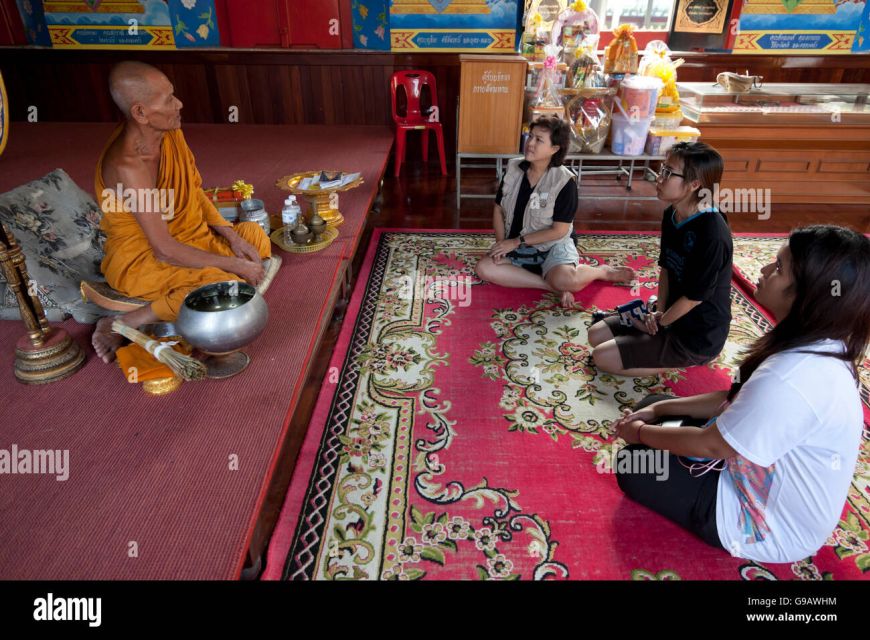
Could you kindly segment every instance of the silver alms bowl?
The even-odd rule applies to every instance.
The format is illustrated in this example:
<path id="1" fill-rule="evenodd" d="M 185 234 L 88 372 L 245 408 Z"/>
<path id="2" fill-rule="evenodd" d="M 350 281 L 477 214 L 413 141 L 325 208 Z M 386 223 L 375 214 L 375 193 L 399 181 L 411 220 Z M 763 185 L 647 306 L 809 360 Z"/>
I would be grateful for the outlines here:
<path id="1" fill-rule="evenodd" d="M 268 309 L 264 298 L 253 286 L 241 281 L 226 281 L 206 285 L 195 290 L 186 296 L 175 323 L 176 330 L 194 347 L 204 352 L 217 354 L 230 352 L 241 348 L 256 339 L 264 329 L 268 319 Z"/>

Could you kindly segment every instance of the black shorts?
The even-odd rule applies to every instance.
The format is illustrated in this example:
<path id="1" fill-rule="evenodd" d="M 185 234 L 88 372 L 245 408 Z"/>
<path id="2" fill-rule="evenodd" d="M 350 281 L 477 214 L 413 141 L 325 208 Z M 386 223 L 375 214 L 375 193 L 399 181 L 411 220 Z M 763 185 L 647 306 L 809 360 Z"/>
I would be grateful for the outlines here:
<path id="1" fill-rule="evenodd" d="M 608 316 L 604 321 L 614 337 L 621 357 L 623 369 L 647 368 L 682 368 L 706 364 L 716 357 L 693 353 L 684 347 L 676 333 L 666 330 L 660 330 L 654 336 L 632 327 L 622 326 L 618 316 Z"/>
<path id="2" fill-rule="evenodd" d="M 716 517 L 719 476 L 721 471 L 714 469 L 700 475 L 694 474 L 687 469 L 685 458 L 681 464 L 678 457 L 664 451 L 654 451 L 644 445 L 636 444 L 623 448 L 617 456 L 636 456 L 641 452 L 640 459 L 651 454 L 665 457 L 668 470 L 667 480 L 661 480 L 646 464 L 638 468 L 630 466 L 627 473 L 617 473 L 617 481 L 620 488 L 628 497 L 661 514 L 696 534 L 709 545 L 720 549 L 724 548 L 719 538 Z M 654 402 L 672 397 L 661 395 L 651 395 L 635 405 L 634 410 L 648 406 Z M 682 416 L 684 426 L 699 426 L 705 421 Z"/>

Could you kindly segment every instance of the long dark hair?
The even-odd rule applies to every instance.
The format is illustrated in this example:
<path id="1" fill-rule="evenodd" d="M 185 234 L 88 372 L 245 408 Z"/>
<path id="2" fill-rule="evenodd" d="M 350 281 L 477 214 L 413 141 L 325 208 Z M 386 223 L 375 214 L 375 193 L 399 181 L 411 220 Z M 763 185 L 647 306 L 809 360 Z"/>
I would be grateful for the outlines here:
<path id="1" fill-rule="evenodd" d="M 847 228 L 830 225 L 814 225 L 793 230 L 789 237 L 788 244 L 791 254 L 794 301 L 787 315 L 770 331 L 756 341 L 750 349 L 740 368 L 739 382 L 733 384 L 728 396 L 730 401 L 756 369 L 769 357 L 786 350 L 802 347 L 824 339 L 841 340 L 847 347 L 843 353 L 825 352 L 819 354 L 841 359 L 851 364 L 853 376 L 858 379 L 857 367 L 863 361 L 870 338 L 870 239 Z"/>

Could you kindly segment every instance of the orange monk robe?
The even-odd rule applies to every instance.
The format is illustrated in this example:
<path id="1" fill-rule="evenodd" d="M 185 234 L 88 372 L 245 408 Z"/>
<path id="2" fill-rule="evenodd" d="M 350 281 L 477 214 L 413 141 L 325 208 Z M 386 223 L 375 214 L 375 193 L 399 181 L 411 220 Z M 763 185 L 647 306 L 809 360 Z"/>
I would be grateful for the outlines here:
<path id="1" fill-rule="evenodd" d="M 143 230 L 125 203 L 126 195 L 123 191 L 118 199 L 116 185 L 103 185 L 102 166 L 106 151 L 123 129 L 123 125 L 112 134 L 97 164 L 95 182 L 96 195 L 103 212 L 101 228 L 106 235 L 105 254 L 101 268 L 109 286 L 127 296 L 141 298 L 152 302 L 152 309 L 161 320 L 174 321 L 187 294 L 208 283 L 241 279 L 236 275 L 217 268 L 190 268 L 175 266 L 157 259 Z M 165 132 L 162 142 L 156 193 L 151 199 L 172 207 L 164 214 L 170 235 L 178 242 L 212 253 L 227 256 L 234 256 L 227 241 L 210 230 L 209 226 L 233 226 L 236 232 L 259 252 L 261 259 L 271 257 L 270 239 L 256 223 L 244 222 L 233 225 L 223 218 L 201 188 L 201 176 L 196 168 L 194 156 L 187 144 L 180 129 Z M 107 187 L 116 197 L 107 197 Z"/>

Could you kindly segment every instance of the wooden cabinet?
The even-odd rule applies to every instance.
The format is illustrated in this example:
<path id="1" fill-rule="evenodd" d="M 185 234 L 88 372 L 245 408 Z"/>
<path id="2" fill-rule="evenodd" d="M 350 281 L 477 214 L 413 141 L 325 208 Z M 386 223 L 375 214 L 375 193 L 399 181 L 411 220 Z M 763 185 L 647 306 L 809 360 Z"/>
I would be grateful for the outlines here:
<path id="1" fill-rule="evenodd" d="M 459 120 L 458 153 L 516 153 L 519 148 L 527 61 L 520 56 L 472 55 L 461 55 L 460 60 L 461 69 Z"/>
<path id="2" fill-rule="evenodd" d="M 701 131 L 700 140 L 714 146 L 722 155 L 725 166 L 722 187 L 733 190 L 742 189 L 770 189 L 771 202 L 776 203 L 870 204 L 870 125 L 841 124 L 823 125 L 732 125 L 696 124 Z"/>

